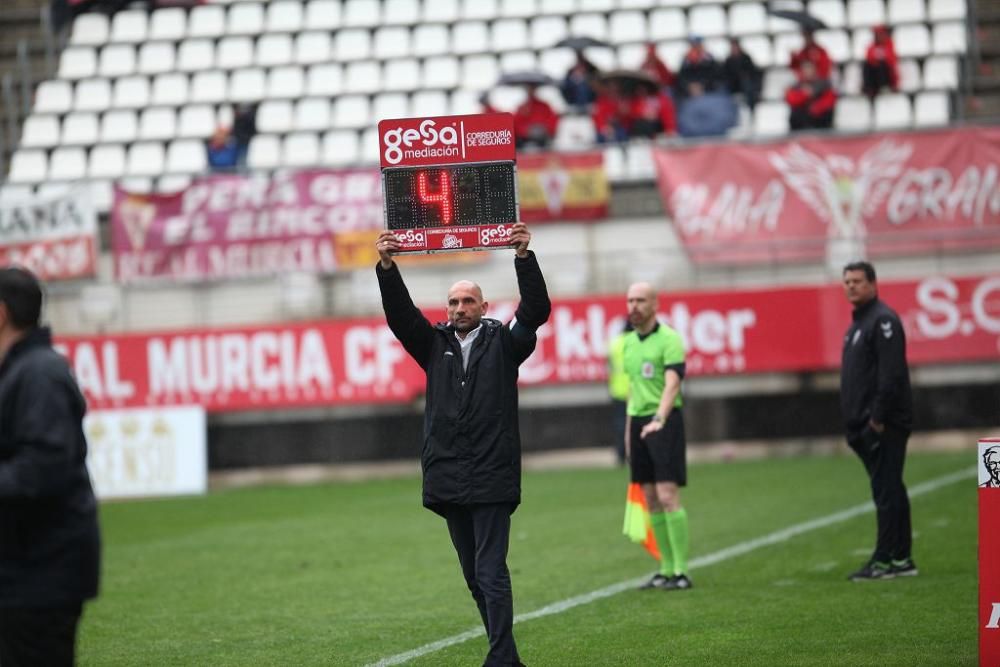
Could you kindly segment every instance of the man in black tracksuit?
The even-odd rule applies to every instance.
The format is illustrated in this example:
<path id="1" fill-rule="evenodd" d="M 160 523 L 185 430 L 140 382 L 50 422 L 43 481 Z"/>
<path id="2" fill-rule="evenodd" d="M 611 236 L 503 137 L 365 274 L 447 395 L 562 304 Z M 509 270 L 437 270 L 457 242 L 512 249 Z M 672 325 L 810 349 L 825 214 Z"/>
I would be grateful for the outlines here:
<path id="1" fill-rule="evenodd" d="M 96 502 L 85 463 L 87 448 L 82 425 L 86 405 L 64 357 L 52 348 L 50 330 L 38 326 L 42 300 L 41 287 L 32 274 L 19 269 L 0 269 L 0 665 L 7 667 L 42 665 L 56 667 L 74 665 L 76 632 L 84 601 L 97 596 L 100 552 Z"/>
<path id="2" fill-rule="evenodd" d="M 490 644 L 484 666 L 521 665 L 513 636 L 513 607 L 510 577 L 506 562 L 510 529 L 510 516 L 520 502 L 520 470 L 521 466 L 517 387 L 518 369 L 536 347 L 536 331 L 547 319 L 551 308 L 545 283 L 534 254 L 527 249 L 531 237 L 524 223 L 515 224 L 510 243 L 516 247 L 515 265 L 521 301 L 510 324 L 483 317 L 488 306 L 478 285 L 467 280 L 454 284 L 448 294 L 448 322 L 432 326 L 414 305 L 391 255 L 400 248 L 393 232 L 382 232 L 376 243 L 380 258 L 376 270 L 388 325 L 407 351 L 426 372 L 426 404 L 422 447 L 423 505 L 445 518 L 466 582 L 478 607 Z"/>
<path id="3" fill-rule="evenodd" d="M 877 514 L 877 543 L 871 558 L 863 567 L 849 577 L 853 581 L 884 579 L 918 574 L 911 556 L 912 537 L 909 499 L 902 479 L 906 448 L 912 425 L 912 399 L 906 356 L 905 334 L 898 315 L 878 298 L 875 269 L 869 262 L 855 262 L 844 267 L 843 280 L 846 297 L 854 307 L 852 323 L 845 336 L 842 357 L 841 382 L 841 404 L 848 444 L 860 457 L 868 473 Z"/>

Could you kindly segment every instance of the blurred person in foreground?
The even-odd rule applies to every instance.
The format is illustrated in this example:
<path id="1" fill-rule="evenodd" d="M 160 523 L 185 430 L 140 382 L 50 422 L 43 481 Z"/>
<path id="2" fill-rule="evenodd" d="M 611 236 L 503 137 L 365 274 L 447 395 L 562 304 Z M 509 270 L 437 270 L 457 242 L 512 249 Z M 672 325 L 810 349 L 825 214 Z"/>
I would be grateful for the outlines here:
<path id="1" fill-rule="evenodd" d="M 648 283 L 635 283 L 626 292 L 629 321 L 635 329 L 625 337 L 624 366 L 629 382 L 625 447 L 630 466 L 632 482 L 640 484 L 646 499 L 652 529 L 661 557 L 660 570 L 640 589 L 689 590 L 693 585 L 687 574 L 689 545 L 688 516 L 681 504 L 680 488 L 686 485 L 686 446 L 682 408 L 681 384 L 685 373 L 685 352 L 681 336 L 673 329 L 658 322 L 656 315 L 658 306 L 657 294 Z"/>
<path id="2" fill-rule="evenodd" d="M 875 580 L 917 575 L 918 571 L 911 557 L 912 537 L 909 500 L 903 477 L 904 460 L 912 423 L 912 397 L 906 355 L 905 334 L 897 313 L 878 298 L 875 268 L 870 263 L 859 261 L 846 265 L 843 272 L 843 285 L 848 302 L 854 307 L 852 320 L 844 339 L 840 387 L 841 405 L 848 445 L 860 458 L 868 474 L 877 518 L 877 542 L 870 560 L 848 578 L 852 581 Z"/>
<path id="3" fill-rule="evenodd" d="M 558 128 L 559 116 L 548 103 L 537 96 L 538 85 L 530 85 L 526 87 L 527 96 L 525 100 L 514 112 L 513 119 L 515 142 L 518 149 L 532 147 L 545 149 L 550 145 Z"/>
<path id="4" fill-rule="evenodd" d="M 43 297 L 41 285 L 31 273 L 17 268 L 0 268 L 0 666 L 15 667 L 31 665 L 66 666 L 74 665 L 76 636 L 84 602 L 98 595 L 100 545 L 96 502 L 86 464 L 87 447 L 82 424 L 86 404 L 65 358 L 52 348 L 50 329 L 39 325 Z"/>
<path id="5" fill-rule="evenodd" d="M 897 90 L 899 84 L 898 61 L 895 51 L 894 43 L 887 26 L 876 26 L 873 31 L 873 43 L 868 47 L 862 70 L 862 92 L 871 99 L 875 97 L 884 89 Z"/>
<path id="6" fill-rule="evenodd" d="M 801 73 L 798 82 L 786 91 L 786 101 L 789 106 L 789 126 L 792 131 L 832 128 L 834 112 L 837 99 L 836 94 L 829 80 L 819 77 L 816 67 L 809 61 L 801 64 Z"/>
<path id="7" fill-rule="evenodd" d="M 381 261 L 375 266 L 388 326 L 427 375 L 424 428 L 422 442 L 423 505 L 445 518 L 465 580 L 480 613 L 490 645 L 484 666 L 521 665 L 512 630 L 513 608 L 510 574 L 506 563 L 512 514 L 520 502 L 521 449 L 518 420 L 517 369 L 536 348 L 536 331 L 548 318 L 551 306 L 543 276 L 533 252 L 528 249 L 531 236 L 525 223 L 515 223 L 510 239 L 515 249 L 514 262 L 521 299 L 513 319 L 507 324 L 485 317 L 489 305 L 477 283 L 458 281 L 447 292 L 447 322 L 432 325 L 413 303 L 392 255 L 400 249 L 393 231 L 382 231 L 375 244 Z"/>

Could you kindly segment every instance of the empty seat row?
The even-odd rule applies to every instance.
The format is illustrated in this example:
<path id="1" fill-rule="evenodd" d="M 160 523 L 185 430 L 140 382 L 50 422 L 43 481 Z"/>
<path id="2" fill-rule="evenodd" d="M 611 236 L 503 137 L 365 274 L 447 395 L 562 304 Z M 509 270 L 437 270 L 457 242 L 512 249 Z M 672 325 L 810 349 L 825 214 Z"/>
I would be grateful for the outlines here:
<path id="1" fill-rule="evenodd" d="M 143 176 L 158 176 L 165 173 L 186 174 L 202 173 L 207 167 L 205 143 L 197 140 L 177 139 L 166 145 L 160 142 L 145 142 L 133 144 L 127 148 L 122 145 L 98 145 L 88 150 L 81 147 L 60 147 L 48 154 L 43 150 L 21 149 L 15 152 L 11 160 L 9 183 L 36 183 L 44 181 L 69 181 L 86 178 L 92 179 L 118 178 L 126 175 Z"/>
<path id="2" fill-rule="evenodd" d="M 667 38 L 689 31 L 705 35 L 772 33 L 798 30 L 795 23 L 766 15 L 764 2 L 749 1 L 725 2 L 666 1 L 560 0 L 539 3 L 529 0 L 351 0 L 341 3 L 336 0 L 278 0 L 265 4 L 250 2 L 238 3 L 228 10 L 217 6 L 197 6 L 189 12 L 179 8 L 163 8 L 148 15 L 141 11 L 121 11 L 112 18 L 95 13 L 81 15 L 74 23 L 70 43 L 76 45 L 102 45 L 106 43 L 140 43 L 150 40 L 179 40 L 189 37 L 215 38 L 230 35 L 250 35 L 347 28 L 370 28 L 469 21 L 498 21 L 570 17 L 576 35 L 593 29 L 602 34 L 592 36 L 619 40 L 621 32 L 628 33 L 628 39 Z M 841 0 L 811 0 L 808 9 L 832 27 L 869 27 L 885 23 L 894 25 L 913 22 L 962 20 L 966 17 L 965 2 L 961 0 Z"/>
<path id="3" fill-rule="evenodd" d="M 944 92 L 921 92 L 911 100 L 909 95 L 901 93 L 876 96 L 874 104 L 865 97 L 846 97 L 838 100 L 834 115 L 834 128 L 845 131 L 894 130 L 921 127 L 943 126 L 949 123 L 951 117 L 950 96 Z M 789 131 L 788 119 L 789 113 L 788 106 L 782 102 L 763 102 L 754 109 L 753 120 L 754 133 L 758 136 L 766 137 L 785 136 Z"/>

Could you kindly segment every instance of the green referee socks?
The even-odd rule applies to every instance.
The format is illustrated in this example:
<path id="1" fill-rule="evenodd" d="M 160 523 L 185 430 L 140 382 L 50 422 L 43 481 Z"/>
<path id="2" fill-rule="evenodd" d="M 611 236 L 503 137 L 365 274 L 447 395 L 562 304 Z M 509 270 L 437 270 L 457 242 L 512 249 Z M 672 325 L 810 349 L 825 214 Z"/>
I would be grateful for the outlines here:
<path id="1" fill-rule="evenodd" d="M 674 512 L 664 512 L 663 515 L 673 558 L 673 570 L 670 574 L 686 574 L 688 565 L 687 563 L 689 547 L 688 517 L 685 509 L 682 508 Z M 659 546 L 659 537 L 657 541 Z"/>
<path id="2" fill-rule="evenodd" d="M 650 522 L 656 543 L 661 556 L 660 563 L 660 574 L 668 577 L 674 575 L 674 563 L 673 556 L 671 552 L 668 525 L 668 514 L 665 512 L 650 512 Z"/>

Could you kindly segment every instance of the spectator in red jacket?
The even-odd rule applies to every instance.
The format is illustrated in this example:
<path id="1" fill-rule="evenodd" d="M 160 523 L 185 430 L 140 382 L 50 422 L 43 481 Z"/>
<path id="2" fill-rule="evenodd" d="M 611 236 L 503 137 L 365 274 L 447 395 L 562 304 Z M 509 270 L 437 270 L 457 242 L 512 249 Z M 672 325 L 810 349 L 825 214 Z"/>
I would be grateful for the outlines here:
<path id="1" fill-rule="evenodd" d="M 597 80 L 597 98 L 592 110 L 591 116 L 596 130 L 596 139 L 597 143 L 618 142 L 623 142 L 628 140 L 631 127 L 631 117 L 629 100 L 625 97 L 620 85 L 614 80 L 604 82 Z"/>
<path id="2" fill-rule="evenodd" d="M 815 41 L 813 31 L 807 30 L 803 32 L 805 43 L 802 49 L 792 54 L 790 67 L 801 80 L 803 63 L 808 62 L 813 64 L 817 78 L 830 81 L 832 70 L 832 61 L 826 50 Z"/>
<path id="3" fill-rule="evenodd" d="M 656 49 L 655 43 L 647 43 L 645 59 L 640 66 L 641 70 L 651 75 L 658 83 L 663 88 L 668 88 L 673 86 L 676 78 L 674 74 L 658 55 Z"/>
<path id="4" fill-rule="evenodd" d="M 648 84 L 639 87 L 629 104 L 629 136 L 651 138 L 661 134 L 674 135 L 677 131 L 676 111 L 672 99 L 659 88 Z"/>
<path id="5" fill-rule="evenodd" d="M 872 99 L 884 88 L 888 88 L 894 91 L 898 89 L 899 80 L 898 67 L 898 61 L 890 32 L 886 26 L 878 26 L 873 30 L 874 41 L 868 48 L 863 66 L 863 93 Z"/>
<path id="6" fill-rule="evenodd" d="M 832 127 L 836 95 L 829 80 L 819 76 L 816 68 L 810 60 L 801 62 L 801 73 L 799 81 L 786 92 L 786 100 L 790 108 L 790 130 L 827 129 Z"/>
<path id="7" fill-rule="evenodd" d="M 551 143 L 557 129 L 559 118 L 550 105 L 537 96 L 537 86 L 527 86 L 527 99 L 514 111 L 514 130 L 516 147 L 521 148 L 530 146 L 545 148 Z"/>

